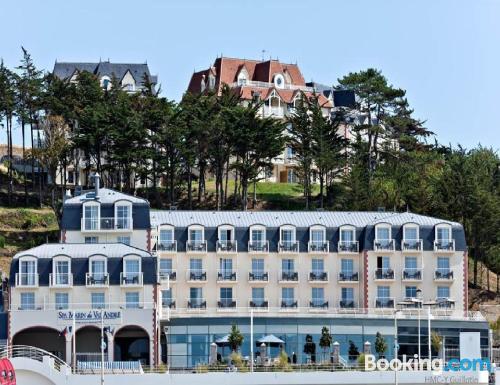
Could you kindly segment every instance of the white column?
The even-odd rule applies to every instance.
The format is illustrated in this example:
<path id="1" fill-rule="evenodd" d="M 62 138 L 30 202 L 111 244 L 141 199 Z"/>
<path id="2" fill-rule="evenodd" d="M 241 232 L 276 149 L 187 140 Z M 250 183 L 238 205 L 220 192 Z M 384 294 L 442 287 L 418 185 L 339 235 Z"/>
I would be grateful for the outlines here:
<path id="1" fill-rule="evenodd" d="M 107 341 L 108 355 L 108 361 L 112 362 L 113 360 L 114 362 L 114 337 L 112 333 L 108 332 L 106 332 Z"/>
<path id="2" fill-rule="evenodd" d="M 65 359 L 66 363 L 71 364 L 72 362 L 72 333 L 67 333 L 65 337 Z"/>

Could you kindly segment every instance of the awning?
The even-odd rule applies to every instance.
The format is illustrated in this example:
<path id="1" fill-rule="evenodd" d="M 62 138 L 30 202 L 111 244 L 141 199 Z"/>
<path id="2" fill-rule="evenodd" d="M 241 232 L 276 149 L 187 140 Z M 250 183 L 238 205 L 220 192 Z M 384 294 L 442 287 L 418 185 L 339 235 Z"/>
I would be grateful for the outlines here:
<path id="1" fill-rule="evenodd" d="M 220 346 L 228 345 L 229 343 L 229 335 L 230 334 L 226 335 L 225 336 L 215 340 L 215 343 Z"/>
<path id="2" fill-rule="evenodd" d="M 257 340 L 257 343 L 260 344 L 265 343 L 263 344 L 270 345 L 279 345 L 284 344 L 284 341 L 277 337 L 271 334 L 272 335 L 267 335 Z"/>

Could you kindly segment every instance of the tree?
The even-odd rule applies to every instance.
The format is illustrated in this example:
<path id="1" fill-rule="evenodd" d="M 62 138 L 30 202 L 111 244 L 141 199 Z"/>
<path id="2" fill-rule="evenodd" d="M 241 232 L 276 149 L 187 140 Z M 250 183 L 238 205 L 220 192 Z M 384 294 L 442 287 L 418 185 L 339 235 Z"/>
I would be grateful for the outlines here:
<path id="1" fill-rule="evenodd" d="M 15 109 L 15 76 L 9 69 L 5 67 L 3 61 L 0 61 L 0 121 L 5 119 L 7 138 L 8 171 L 8 205 L 12 205 L 13 181 L 13 149 L 12 126 L 12 122 Z"/>
<path id="2" fill-rule="evenodd" d="M 260 173 L 264 170 L 271 167 L 271 161 L 283 151 L 284 141 L 284 127 L 282 123 L 272 118 L 262 118 L 258 116 L 258 112 L 260 105 L 250 105 L 247 107 L 235 107 L 235 113 L 238 124 L 234 125 L 233 138 L 232 142 L 236 159 L 231 166 L 232 169 L 237 171 L 240 177 L 241 191 L 241 210 L 247 210 L 248 204 L 248 189 L 250 181 L 257 181 Z"/>
<path id="3" fill-rule="evenodd" d="M 437 331 L 433 330 L 431 333 L 431 345 L 433 352 L 434 355 L 438 354 L 440 351 L 442 347 L 442 336 L 439 335 Z"/>
<path id="4" fill-rule="evenodd" d="M 381 335 L 380 331 L 376 333 L 375 346 L 375 350 L 380 358 L 384 358 L 384 355 L 387 350 L 388 347 L 385 338 Z"/>
<path id="5" fill-rule="evenodd" d="M 314 343 L 312 335 L 308 334 L 307 334 L 305 338 L 305 342 L 303 352 L 309 356 L 312 363 L 316 363 L 316 344 Z"/>
<path id="6" fill-rule="evenodd" d="M 332 336 L 329 331 L 328 327 L 324 326 L 321 331 L 321 335 L 319 343 L 319 346 L 323 349 L 324 359 L 324 361 L 327 357 L 328 350 L 329 350 L 333 342 Z"/>
<path id="7" fill-rule="evenodd" d="M 228 337 L 228 342 L 230 347 L 233 352 L 237 352 L 241 346 L 243 342 L 244 338 L 236 324 L 232 324 L 230 333 Z"/>
<path id="8" fill-rule="evenodd" d="M 352 340 L 349 340 L 349 348 L 348 350 L 349 360 L 353 361 L 357 359 L 359 355 L 359 351 L 357 347 Z"/>

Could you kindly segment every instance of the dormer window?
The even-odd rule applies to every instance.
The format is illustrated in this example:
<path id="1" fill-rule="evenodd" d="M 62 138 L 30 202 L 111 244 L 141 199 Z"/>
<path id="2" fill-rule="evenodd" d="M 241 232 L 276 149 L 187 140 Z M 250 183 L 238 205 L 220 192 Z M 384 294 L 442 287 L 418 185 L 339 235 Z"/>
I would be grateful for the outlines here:
<path id="1" fill-rule="evenodd" d="M 217 251 L 227 252 L 230 251 L 236 251 L 236 243 L 234 239 L 235 232 L 233 226 L 227 225 L 223 225 L 218 228 L 218 232 Z"/>
<path id="2" fill-rule="evenodd" d="M 446 251 L 453 252 L 455 248 L 454 241 L 452 237 L 452 230 L 451 225 L 447 224 L 441 224 L 436 226 L 435 231 L 435 240 L 434 245 L 435 251 Z"/>
<path id="3" fill-rule="evenodd" d="M 69 286 L 72 284 L 71 263 L 70 258 L 66 257 L 55 257 L 53 260 L 53 270 L 50 279 L 50 286 Z"/>
<path id="4" fill-rule="evenodd" d="M 188 230 L 187 251 L 200 252 L 206 252 L 206 244 L 204 236 L 204 227 L 200 225 L 191 225 Z"/>
<path id="5" fill-rule="evenodd" d="M 298 242 L 296 242 L 296 230 L 294 226 L 289 225 L 285 225 L 280 228 L 280 237 L 279 252 L 298 252 Z"/>
<path id="6" fill-rule="evenodd" d="M 107 272 L 107 258 L 103 256 L 93 256 L 89 258 L 89 270 L 86 281 L 87 286 L 107 286 L 109 283 L 109 276 Z"/>
<path id="7" fill-rule="evenodd" d="M 99 230 L 100 226 L 99 227 L 100 220 L 99 222 L 100 212 L 100 204 L 97 202 L 85 202 L 83 205 L 83 212 L 82 229 L 88 231 Z"/>
<path id="8" fill-rule="evenodd" d="M 174 239 L 174 227 L 172 226 L 161 226 L 159 231 L 159 235 L 158 250 L 161 251 L 175 251 L 176 249 L 176 243 Z"/>
<path id="9" fill-rule="evenodd" d="M 239 73 L 237 81 L 238 86 L 243 86 L 247 84 L 247 75 L 243 71 Z"/>
<path id="10" fill-rule="evenodd" d="M 215 78 L 211 73 L 209 76 L 209 89 L 212 90 L 215 88 Z"/>
<path id="11" fill-rule="evenodd" d="M 339 253 L 357 253 L 359 248 L 356 239 L 356 230 L 354 226 L 346 225 L 340 227 L 339 234 L 339 238 L 338 249 Z"/>
<path id="12" fill-rule="evenodd" d="M 419 226 L 416 224 L 405 224 L 403 227 L 403 232 L 402 251 L 418 251 L 422 250 L 422 243 L 419 237 Z"/>
<path id="13" fill-rule="evenodd" d="M 285 80 L 283 75 L 281 74 L 276 74 L 274 77 L 274 86 L 275 84 L 276 88 L 280 88 L 280 89 L 284 88 L 285 84 Z"/>
<path id="14" fill-rule="evenodd" d="M 132 215 L 132 206 L 130 202 L 122 202 L 115 203 L 115 218 L 116 222 L 115 227 L 117 229 L 131 229 Z"/>
<path id="15" fill-rule="evenodd" d="M 134 256 L 128 256 L 123 258 L 123 269 L 121 282 L 122 286 L 127 286 L 142 285 L 141 261 L 140 257 Z"/>
<path id="16" fill-rule="evenodd" d="M 328 252 L 328 242 L 326 242 L 326 228 L 322 226 L 317 225 L 310 228 L 309 241 L 309 252 L 324 252 L 322 253 Z"/>
<path id="17" fill-rule="evenodd" d="M 265 226 L 259 225 L 255 225 L 250 227 L 250 239 L 248 248 L 249 252 L 268 252 L 268 243 L 266 239 L 266 230 Z"/>
<path id="18" fill-rule="evenodd" d="M 111 79 L 107 76 L 102 76 L 100 81 L 101 87 L 104 90 L 109 90 L 111 86 Z"/>
<path id="19" fill-rule="evenodd" d="M 16 276 L 16 286 L 33 287 L 38 285 L 37 263 L 37 259 L 34 257 L 22 257 L 19 261 L 19 272 Z"/>
<path id="20" fill-rule="evenodd" d="M 392 237 L 392 230 L 390 224 L 377 224 L 375 228 L 375 232 L 374 251 L 389 251 L 394 250 L 394 243 Z"/>

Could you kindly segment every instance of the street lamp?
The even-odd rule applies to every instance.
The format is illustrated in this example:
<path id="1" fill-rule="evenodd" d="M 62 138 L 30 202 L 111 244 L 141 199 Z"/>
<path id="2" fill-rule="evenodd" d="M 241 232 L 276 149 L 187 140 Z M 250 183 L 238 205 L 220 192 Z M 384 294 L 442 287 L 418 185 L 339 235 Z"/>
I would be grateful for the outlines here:
<path id="1" fill-rule="evenodd" d="M 421 355 L 421 325 L 420 312 L 422 304 L 422 299 L 421 297 L 422 291 L 419 287 L 416 291 L 417 295 L 417 299 L 419 299 L 419 302 L 417 302 L 418 310 L 418 359 L 420 363 Z"/>
<path id="2" fill-rule="evenodd" d="M 398 330 L 397 321 L 398 315 L 400 312 L 399 308 L 398 309 L 394 311 L 394 359 L 397 360 L 398 358 L 398 352 L 399 348 L 398 339 Z M 394 381 L 395 385 L 398 385 L 398 369 L 394 370 Z"/>

